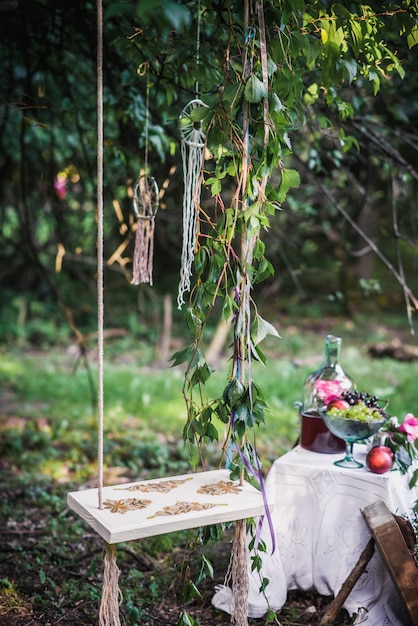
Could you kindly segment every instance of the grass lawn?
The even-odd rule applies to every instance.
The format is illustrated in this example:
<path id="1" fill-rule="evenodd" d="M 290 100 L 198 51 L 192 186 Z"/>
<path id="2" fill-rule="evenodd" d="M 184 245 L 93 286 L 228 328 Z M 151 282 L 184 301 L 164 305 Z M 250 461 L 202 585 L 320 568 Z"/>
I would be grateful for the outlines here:
<path id="1" fill-rule="evenodd" d="M 66 346 L 42 351 L 9 349 L 1 352 L 0 367 L 1 409 L 3 454 L 12 454 L 17 467 L 62 479 L 83 480 L 94 473 L 97 454 L 96 400 L 96 358 L 93 350 L 87 360 L 80 360 L 74 347 Z M 269 406 L 265 422 L 257 431 L 257 447 L 266 472 L 272 460 L 292 446 L 298 436 L 299 420 L 295 402 L 300 401 L 304 379 L 322 362 L 325 333 L 330 332 L 343 336 L 341 364 L 361 388 L 390 401 L 388 411 L 402 419 L 407 412 L 418 414 L 418 398 L 416 392 L 418 362 L 402 362 L 391 359 L 370 359 L 363 332 L 351 324 L 344 328 L 331 320 L 318 331 L 290 325 L 281 330 L 281 339 L 267 340 L 263 348 L 267 358 L 267 366 L 253 363 L 253 379 L 261 389 Z M 141 345 L 129 348 L 123 341 L 105 347 L 104 401 L 105 439 L 105 461 L 111 467 L 121 465 L 139 473 L 148 467 L 166 472 L 174 451 L 180 465 L 188 461 L 182 449 L 182 432 L 186 419 L 186 408 L 182 392 L 183 373 L 181 368 L 141 360 Z M 221 395 L 227 382 L 229 364 L 226 357 L 220 360 L 207 384 L 208 397 L 213 399 Z M 383 325 L 379 328 L 375 327 L 372 341 L 390 341 L 397 331 Z M 209 450 L 210 463 L 218 464 L 218 450 Z M 224 426 L 216 423 L 221 441 Z M 149 346 L 142 351 L 149 357 Z"/>

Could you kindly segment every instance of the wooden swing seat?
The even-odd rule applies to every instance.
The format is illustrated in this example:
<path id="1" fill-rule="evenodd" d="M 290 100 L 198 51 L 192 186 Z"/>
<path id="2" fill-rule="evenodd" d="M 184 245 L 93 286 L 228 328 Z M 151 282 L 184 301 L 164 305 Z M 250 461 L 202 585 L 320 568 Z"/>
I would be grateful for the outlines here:
<path id="1" fill-rule="evenodd" d="M 229 469 L 221 469 L 103 487 L 103 508 L 99 508 L 98 489 L 90 489 L 72 492 L 67 495 L 67 504 L 109 544 L 124 542 L 176 531 L 262 516 L 266 512 L 262 493 L 248 482 L 231 481 Z"/>

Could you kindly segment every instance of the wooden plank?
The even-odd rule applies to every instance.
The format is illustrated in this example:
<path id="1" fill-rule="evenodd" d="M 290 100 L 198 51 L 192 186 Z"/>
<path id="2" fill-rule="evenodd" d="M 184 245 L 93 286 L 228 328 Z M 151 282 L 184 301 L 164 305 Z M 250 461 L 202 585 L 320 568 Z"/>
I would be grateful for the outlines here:
<path id="1" fill-rule="evenodd" d="M 414 626 L 418 626 L 418 570 L 405 542 L 404 538 L 394 517 L 382 499 L 360 510 L 375 540 L 380 553 Z"/>
<path id="2" fill-rule="evenodd" d="M 67 505 L 78 514 L 107 542 L 111 544 L 133 540 L 180 530 L 262 516 L 265 512 L 264 502 L 261 492 L 247 482 L 230 481 L 230 471 L 223 469 L 110 486 L 103 487 L 103 510 L 98 507 L 98 488 L 69 493 L 67 497 Z"/>

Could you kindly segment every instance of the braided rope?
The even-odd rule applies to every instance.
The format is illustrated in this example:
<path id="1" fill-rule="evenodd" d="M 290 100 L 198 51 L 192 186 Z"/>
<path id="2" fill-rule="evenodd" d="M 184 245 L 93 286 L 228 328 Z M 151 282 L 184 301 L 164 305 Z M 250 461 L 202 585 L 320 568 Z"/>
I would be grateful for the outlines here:
<path id="1" fill-rule="evenodd" d="M 104 259 L 103 208 L 103 11 L 102 0 L 97 0 L 97 132 L 98 138 L 97 161 L 97 200 L 98 204 L 97 211 L 97 285 L 98 307 L 98 430 L 98 492 L 99 508 L 103 510 L 103 444 L 104 416 L 103 367 L 104 354 L 103 341 L 104 311 Z"/>

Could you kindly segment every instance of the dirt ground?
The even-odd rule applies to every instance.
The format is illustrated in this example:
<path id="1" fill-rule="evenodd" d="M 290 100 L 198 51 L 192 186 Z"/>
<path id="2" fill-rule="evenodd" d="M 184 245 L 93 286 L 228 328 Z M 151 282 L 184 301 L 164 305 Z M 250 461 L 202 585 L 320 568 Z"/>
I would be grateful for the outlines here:
<path id="1" fill-rule="evenodd" d="M 50 521 L 42 517 L 42 508 L 34 507 L 29 489 L 7 486 L 7 480 L 0 488 L 0 502 L 10 502 L 16 515 L 0 521 L 0 626 L 92 626 L 98 624 L 98 613 L 103 576 L 103 542 L 99 536 L 87 530 L 77 530 L 79 524 L 72 512 L 57 515 L 57 522 L 64 534 L 56 536 Z M 211 603 L 216 585 L 223 584 L 230 557 L 230 539 L 226 539 L 213 544 L 208 556 L 214 567 L 214 578 L 207 578 L 199 586 L 202 597 L 182 605 L 178 588 L 178 570 L 172 566 L 179 562 L 181 547 L 173 549 L 159 561 L 142 549 L 138 542 L 117 546 L 117 562 L 121 572 L 119 584 L 123 597 L 120 609 L 121 626 L 176 626 L 181 611 L 185 610 L 192 616 L 195 626 L 227 626 L 232 623 L 229 615 L 214 608 Z M 269 622 L 286 626 L 317 626 L 332 598 L 320 596 L 314 592 L 299 592 L 291 591 L 277 621 Z M 124 582 L 134 567 L 140 575 L 133 602 L 132 589 L 124 590 Z M 346 612 L 342 609 L 333 623 L 334 626 L 348 626 L 351 622 Z M 266 623 L 265 619 L 249 619 L 249 626 L 261 626 Z M 134 605 L 140 607 L 140 611 L 134 615 Z M 112 623 L 106 626 L 118 626 Z"/>

